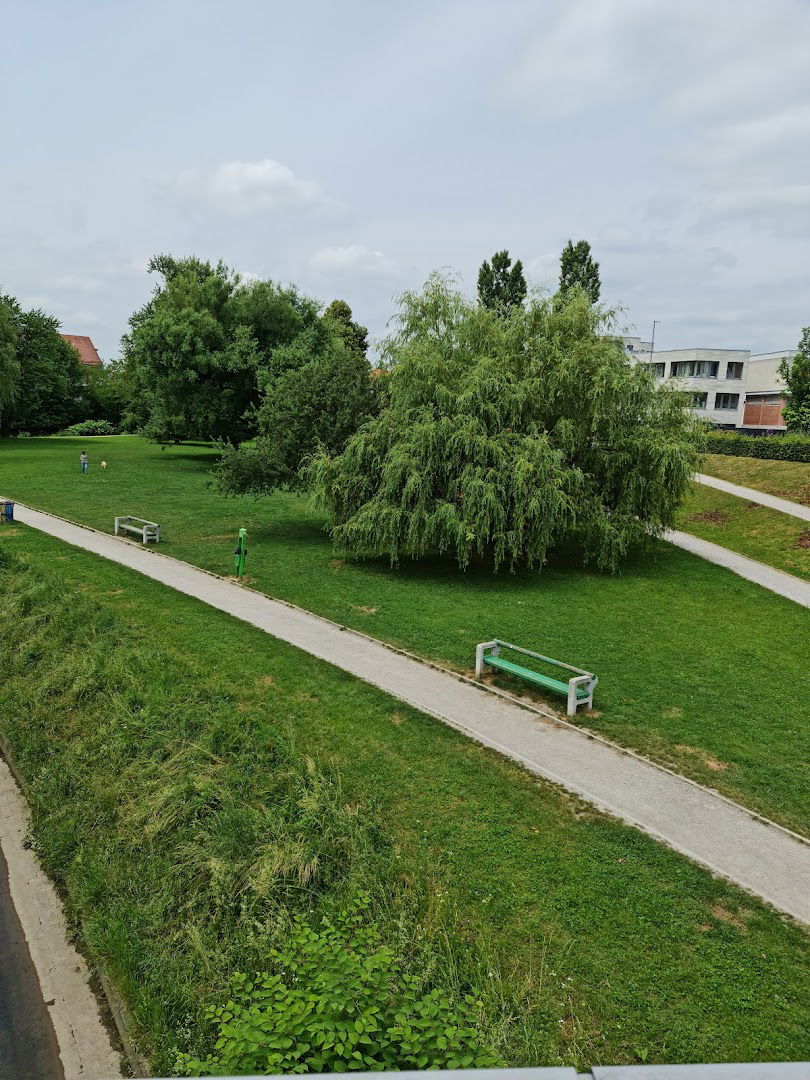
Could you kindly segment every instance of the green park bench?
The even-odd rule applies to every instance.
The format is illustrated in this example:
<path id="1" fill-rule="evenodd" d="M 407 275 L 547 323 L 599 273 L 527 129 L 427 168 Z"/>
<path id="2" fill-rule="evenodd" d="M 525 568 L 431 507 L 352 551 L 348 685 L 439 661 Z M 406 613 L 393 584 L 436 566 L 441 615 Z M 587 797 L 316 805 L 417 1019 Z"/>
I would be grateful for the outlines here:
<path id="1" fill-rule="evenodd" d="M 591 673 L 548 657 L 500 640 L 494 640 L 477 644 L 475 670 L 476 678 L 481 678 L 485 666 L 506 672 L 545 689 L 561 694 L 567 698 L 567 715 L 574 716 L 579 706 L 592 707 L 594 690 L 598 681 L 597 677 Z M 543 662 L 576 673 L 566 683 L 506 659 L 500 655 L 501 649 L 507 649 Z"/>

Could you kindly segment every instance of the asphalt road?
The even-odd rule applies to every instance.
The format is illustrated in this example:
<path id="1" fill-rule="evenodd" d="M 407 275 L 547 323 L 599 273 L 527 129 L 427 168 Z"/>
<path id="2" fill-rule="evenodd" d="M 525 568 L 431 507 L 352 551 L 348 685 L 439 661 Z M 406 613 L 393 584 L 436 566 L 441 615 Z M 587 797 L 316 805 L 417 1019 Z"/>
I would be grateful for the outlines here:
<path id="1" fill-rule="evenodd" d="M 65 1080 L 55 1033 L 21 926 L 9 892 L 7 863 L 0 849 L 0 1080 Z"/>

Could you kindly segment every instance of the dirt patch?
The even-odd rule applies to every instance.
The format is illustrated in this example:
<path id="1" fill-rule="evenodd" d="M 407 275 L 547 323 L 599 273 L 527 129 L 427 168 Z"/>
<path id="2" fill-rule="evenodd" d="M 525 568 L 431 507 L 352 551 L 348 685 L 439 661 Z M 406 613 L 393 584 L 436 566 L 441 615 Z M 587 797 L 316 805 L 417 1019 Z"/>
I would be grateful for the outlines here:
<path id="1" fill-rule="evenodd" d="M 762 504 L 756 502 L 750 501 L 746 505 L 746 509 L 760 509 Z"/>
<path id="2" fill-rule="evenodd" d="M 801 532 L 793 546 L 798 549 L 810 549 L 810 529 L 806 529 Z"/>
<path id="3" fill-rule="evenodd" d="M 711 912 L 714 918 L 722 922 L 742 930 L 747 928 L 744 920 L 732 912 L 721 903 L 717 903 L 711 906 Z"/>
<path id="4" fill-rule="evenodd" d="M 271 687 L 275 685 L 275 682 L 272 676 L 268 675 L 263 675 L 259 681 L 262 686 L 267 687 Z"/>
<path id="5" fill-rule="evenodd" d="M 726 524 L 729 520 L 729 515 L 723 511 L 715 510 L 707 510 L 689 516 L 686 520 L 690 522 L 718 525 Z"/>
<path id="6" fill-rule="evenodd" d="M 683 716 L 683 710 L 679 707 L 672 707 L 662 710 L 662 716 L 669 718 L 679 718 Z"/>
<path id="7" fill-rule="evenodd" d="M 729 763 L 721 761 L 702 749 L 680 744 L 677 744 L 672 748 L 681 753 L 698 759 L 703 765 L 712 771 L 718 772 L 722 772 L 726 770 L 730 767 Z"/>
<path id="8" fill-rule="evenodd" d="M 391 713 L 390 718 L 392 723 L 397 726 L 401 726 L 404 721 L 404 719 L 400 713 L 396 711 Z"/>
<path id="9" fill-rule="evenodd" d="M 342 569 L 345 565 L 345 561 L 341 559 L 331 559 L 328 564 L 332 569 L 337 570 Z"/>
<path id="10" fill-rule="evenodd" d="M 13 527 L 8 527 L 4 525 L 2 531 L 2 536 L 14 536 L 19 535 L 20 530 Z"/>
<path id="11" fill-rule="evenodd" d="M 361 613 L 369 615 L 373 615 L 378 612 L 378 608 L 370 606 L 350 604 L 349 606 L 354 610 Z"/>

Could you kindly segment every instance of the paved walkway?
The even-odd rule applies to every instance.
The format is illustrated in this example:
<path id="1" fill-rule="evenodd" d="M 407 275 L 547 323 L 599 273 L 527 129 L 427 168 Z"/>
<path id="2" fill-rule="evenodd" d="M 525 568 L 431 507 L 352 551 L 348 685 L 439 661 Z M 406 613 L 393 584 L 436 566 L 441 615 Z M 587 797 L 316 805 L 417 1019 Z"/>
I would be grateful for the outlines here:
<path id="1" fill-rule="evenodd" d="M 134 570 L 230 614 L 381 689 L 421 711 L 431 715 L 651 835 L 801 921 L 810 923 L 810 844 L 719 795 L 558 719 L 553 713 L 523 706 L 509 697 L 488 691 L 471 681 L 397 651 L 380 642 L 149 549 L 17 504 L 15 513 L 20 522 Z"/>
<path id="2" fill-rule="evenodd" d="M 806 607 L 810 607 L 810 582 L 788 573 L 781 571 L 689 533 L 674 530 L 666 533 L 664 538 L 669 542 L 705 559 L 729 570 L 775 593 Z"/>
<path id="3" fill-rule="evenodd" d="M 784 499 L 750 488 L 738 485 L 710 475 L 702 474 L 696 474 L 695 478 L 699 483 L 747 500 L 776 510 L 802 520 L 810 522 L 810 507 L 788 500 Z"/>

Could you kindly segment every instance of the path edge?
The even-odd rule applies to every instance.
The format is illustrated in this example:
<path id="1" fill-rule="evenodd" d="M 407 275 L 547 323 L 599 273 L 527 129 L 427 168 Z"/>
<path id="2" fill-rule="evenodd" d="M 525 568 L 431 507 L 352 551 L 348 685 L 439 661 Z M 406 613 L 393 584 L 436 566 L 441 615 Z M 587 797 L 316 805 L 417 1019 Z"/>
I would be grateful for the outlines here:
<path id="1" fill-rule="evenodd" d="M 84 933 L 84 927 L 80 922 L 83 954 L 92 962 L 91 974 L 97 975 L 100 986 L 102 1002 L 107 1008 L 121 1042 L 125 1059 L 132 1077 L 141 1080 L 147 1080 L 153 1075 L 146 1060 L 134 1044 L 131 1032 L 134 1027 L 134 1022 L 128 1007 L 110 979 L 104 964 L 91 948 Z M 8 741 L 4 734 L 0 731 L 0 756 L 4 760 L 30 809 L 29 791 L 30 785 L 18 766 Z M 51 876 L 47 875 L 56 890 L 62 901 L 58 884 Z"/>

